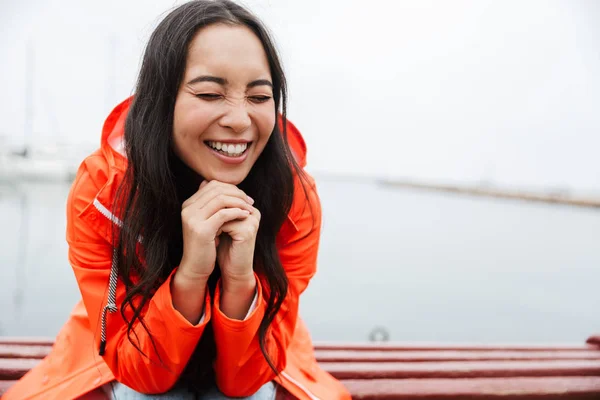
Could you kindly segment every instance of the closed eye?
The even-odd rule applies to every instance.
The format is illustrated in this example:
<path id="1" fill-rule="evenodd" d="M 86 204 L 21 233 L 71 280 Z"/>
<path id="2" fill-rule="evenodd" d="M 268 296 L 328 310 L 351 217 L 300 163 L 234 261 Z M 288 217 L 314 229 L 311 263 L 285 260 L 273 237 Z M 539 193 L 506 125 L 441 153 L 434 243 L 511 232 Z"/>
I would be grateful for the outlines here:
<path id="1" fill-rule="evenodd" d="M 197 97 L 201 99 L 210 101 L 212 100 L 216 100 L 222 98 L 222 95 L 218 94 L 210 93 L 204 93 L 200 94 L 196 94 L 196 98 Z"/>
<path id="2" fill-rule="evenodd" d="M 269 96 L 252 96 L 251 95 L 250 100 L 256 103 L 263 103 L 268 101 L 272 98 Z"/>

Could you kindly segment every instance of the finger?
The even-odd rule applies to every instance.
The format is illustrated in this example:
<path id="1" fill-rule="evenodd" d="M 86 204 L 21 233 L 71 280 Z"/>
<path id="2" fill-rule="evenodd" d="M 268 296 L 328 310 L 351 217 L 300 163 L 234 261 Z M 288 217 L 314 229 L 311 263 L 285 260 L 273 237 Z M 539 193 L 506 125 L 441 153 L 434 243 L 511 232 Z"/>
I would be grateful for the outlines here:
<path id="1" fill-rule="evenodd" d="M 245 241 L 250 239 L 255 238 L 258 230 L 258 224 L 254 221 L 251 220 L 251 216 L 242 220 L 236 220 L 225 223 L 221 228 L 223 232 L 227 234 L 232 240 L 237 241 Z"/>
<path id="2" fill-rule="evenodd" d="M 196 215 L 205 220 L 209 218 L 214 214 L 220 210 L 226 208 L 238 208 L 242 209 L 247 210 L 250 215 L 253 211 L 253 207 L 243 200 L 237 197 L 221 194 L 210 200 L 207 204 L 200 208 L 195 208 L 195 205 L 190 210 Z"/>
<path id="3" fill-rule="evenodd" d="M 249 211 L 238 208 L 226 208 L 218 211 L 210 217 L 207 221 L 211 227 L 216 232 L 225 224 L 231 221 L 245 219 L 250 215 Z"/>
<path id="4" fill-rule="evenodd" d="M 192 196 L 182 204 L 182 208 L 185 208 L 193 204 L 202 207 L 213 198 L 221 194 L 224 194 L 240 198 L 249 204 L 253 204 L 254 200 L 249 197 L 241 190 L 235 186 L 216 181 L 211 181 L 211 182 L 202 187 Z"/>
<path id="5" fill-rule="evenodd" d="M 257 208 L 253 207 L 251 207 L 251 216 L 255 217 L 258 222 L 260 222 L 261 218 L 261 214 L 259 210 Z"/>
<path id="6" fill-rule="evenodd" d="M 257 225 L 260 224 L 261 219 L 261 215 L 260 211 L 256 208 L 251 206 L 250 209 L 250 218 L 256 221 Z"/>
<path id="7" fill-rule="evenodd" d="M 233 221 L 223 224 L 219 230 L 219 232 L 230 233 L 236 229 L 241 228 L 245 229 L 247 228 L 251 228 L 255 231 L 257 231 L 260 224 L 260 213 L 255 207 L 250 207 L 251 211 L 248 217 L 242 220 L 237 220 Z"/>
<path id="8" fill-rule="evenodd" d="M 190 197 L 184 201 L 182 205 L 182 209 L 183 209 L 192 204 L 196 202 L 202 195 L 206 193 L 211 190 L 209 189 L 205 189 L 206 187 L 209 183 L 209 181 L 205 180 L 203 180 L 199 187 L 199 189 Z M 212 189 L 215 186 L 211 186 Z"/>
<path id="9" fill-rule="evenodd" d="M 215 185 L 211 187 L 207 185 L 204 192 L 199 194 L 199 195 L 194 202 L 189 204 L 191 207 L 192 203 L 195 208 L 203 208 L 215 198 L 217 197 L 224 196 L 236 197 L 243 201 L 247 204 L 251 206 L 254 201 L 246 195 L 243 191 L 232 185 L 223 186 L 219 185 Z"/>
<path id="10" fill-rule="evenodd" d="M 222 232 L 227 234 L 230 235 L 236 231 L 239 231 L 242 226 L 248 218 L 244 219 L 246 220 L 236 220 L 228 222 L 222 225 L 221 230 Z"/>
<path id="11" fill-rule="evenodd" d="M 199 187 L 199 189 L 189 198 L 183 203 L 185 204 L 191 204 L 195 202 L 204 192 L 200 189 L 202 189 L 207 186 L 207 184 L 210 182 L 206 180 L 203 180 Z"/>
<path id="12" fill-rule="evenodd" d="M 214 180 L 207 183 L 207 189 L 204 189 L 206 193 L 216 190 L 220 192 L 223 190 L 227 193 L 229 193 L 232 195 L 238 196 L 246 200 L 252 205 L 255 201 L 243 191 L 236 186 L 232 184 L 222 182 Z"/>

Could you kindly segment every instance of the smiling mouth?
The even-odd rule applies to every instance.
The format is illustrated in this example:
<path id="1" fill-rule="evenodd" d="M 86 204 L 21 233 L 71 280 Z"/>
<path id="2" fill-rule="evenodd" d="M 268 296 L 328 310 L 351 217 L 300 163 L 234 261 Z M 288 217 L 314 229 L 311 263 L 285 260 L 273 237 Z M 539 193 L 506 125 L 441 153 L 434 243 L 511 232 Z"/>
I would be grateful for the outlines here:
<path id="1" fill-rule="evenodd" d="M 226 143 L 215 141 L 205 141 L 204 143 L 210 148 L 215 151 L 225 156 L 234 158 L 242 156 L 248 149 L 251 146 L 252 142 L 232 144 L 233 143 Z"/>

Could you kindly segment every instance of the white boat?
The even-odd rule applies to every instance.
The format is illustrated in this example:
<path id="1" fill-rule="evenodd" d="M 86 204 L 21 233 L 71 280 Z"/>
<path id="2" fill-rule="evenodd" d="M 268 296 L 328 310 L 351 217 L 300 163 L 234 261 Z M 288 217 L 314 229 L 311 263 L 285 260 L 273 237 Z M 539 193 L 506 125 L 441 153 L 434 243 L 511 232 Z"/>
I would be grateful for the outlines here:
<path id="1" fill-rule="evenodd" d="M 18 152 L 8 152 L 0 153 L 0 182 L 41 181 L 68 182 L 73 179 L 79 165 L 85 156 L 91 152 L 84 149 L 73 146 L 45 146 L 42 148 Z"/>

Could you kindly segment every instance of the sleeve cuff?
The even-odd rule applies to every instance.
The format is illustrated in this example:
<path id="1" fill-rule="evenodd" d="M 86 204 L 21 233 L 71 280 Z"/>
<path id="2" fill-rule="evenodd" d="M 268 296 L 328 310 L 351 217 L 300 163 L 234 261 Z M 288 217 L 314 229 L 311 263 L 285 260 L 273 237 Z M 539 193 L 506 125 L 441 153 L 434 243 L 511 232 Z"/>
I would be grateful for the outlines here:
<path id="1" fill-rule="evenodd" d="M 206 314 L 206 306 L 205 309 L 204 309 L 201 317 L 198 323 L 198 325 L 203 324 L 205 320 Z"/>
<path id="2" fill-rule="evenodd" d="M 255 272 L 256 286 L 256 292 L 253 301 L 250 306 L 247 314 L 243 321 L 229 318 L 220 310 L 221 282 L 219 281 L 215 290 L 213 307 L 214 309 L 213 323 L 223 327 L 238 331 L 246 329 L 251 326 L 260 324 L 261 319 L 264 315 L 265 308 L 263 300 L 261 282 Z"/>
<path id="3" fill-rule="evenodd" d="M 193 325 L 178 311 L 173 306 L 172 296 L 170 288 L 170 284 L 177 269 L 176 267 L 166 281 L 162 284 L 153 297 L 161 311 L 162 315 L 168 322 L 182 331 L 193 335 L 197 334 L 201 334 L 204 328 L 211 318 L 211 300 L 209 291 L 207 286 L 205 297 L 203 314 L 198 324 Z"/>
<path id="4" fill-rule="evenodd" d="M 244 319 L 245 320 L 247 320 L 254 310 L 256 309 L 258 296 L 258 288 L 259 282 L 257 278 L 257 287 L 255 291 L 255 295 L 247 313 Z M 204 314 L 201 320 L 202 321 L 204 317 Z"/>

